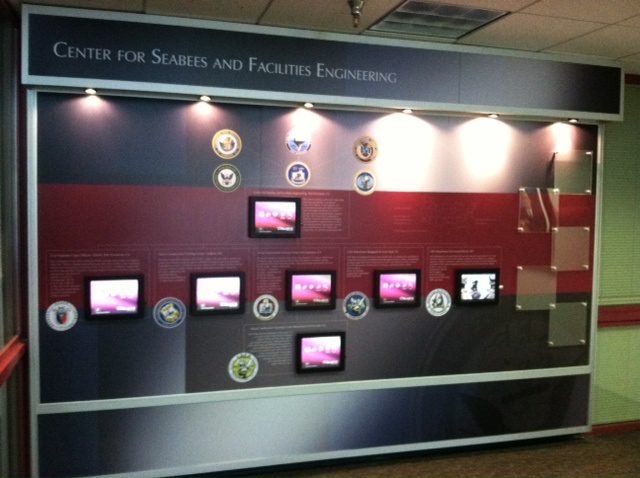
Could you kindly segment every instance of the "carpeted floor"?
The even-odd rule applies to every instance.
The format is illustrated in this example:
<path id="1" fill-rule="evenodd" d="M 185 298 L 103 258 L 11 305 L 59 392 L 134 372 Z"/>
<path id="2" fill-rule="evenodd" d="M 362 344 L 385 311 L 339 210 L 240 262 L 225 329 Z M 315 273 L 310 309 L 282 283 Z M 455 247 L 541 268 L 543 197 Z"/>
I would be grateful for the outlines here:
<path id="1" fill-rule="evenodd" d="M 311 467 L 283 468 L 276 470 L 255 471 L 237 476 L 269 478 L 282 477 L 311 477 L 334 478 L 369 477 L 627 477 L 640 478 L 640 432 L 634 432 L 597 436 L 590 435 L 553 440 L 539 441 L 472 449 L 431 452 L 420 455 L 385 457 L 374 457 L 358 462 L 344 462 L 330 464 L 315 464 Z"/>

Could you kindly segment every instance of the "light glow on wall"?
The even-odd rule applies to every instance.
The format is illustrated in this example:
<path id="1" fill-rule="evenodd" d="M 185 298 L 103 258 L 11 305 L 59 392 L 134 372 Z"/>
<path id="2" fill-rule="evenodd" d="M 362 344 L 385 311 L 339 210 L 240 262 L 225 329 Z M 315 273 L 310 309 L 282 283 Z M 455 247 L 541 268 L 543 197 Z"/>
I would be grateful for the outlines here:
<path id="1" fill-rule="evenodd" d="M 464 124 L 461 133 L 464 161 L 468 169 L 475 178 L 486 179 L 491 178 L 503 172 L 506 166 L 512 135 L 510 128 L 500 120 L 487 118 L 476 118 Z"/>
<path id="2" fill-rule="evenodd" d="M 372 133 L 378 144 L 378 157 L 375 161 L 377 170 L 377 182 L 381 189 L 396 191 L 422 190 L 430 179 L 428 175 L 433 154 L 434 140 L 433 126 L 425 120 L 417 116 L 400 113 L 394 113 L 380 119 L 373 124 Z"/>
<path id="3" fill-rule="evenodd" d="M 569 124 L 561 122 L 557 122 L 550 126 L 552 133 L 554 145 L 554 152 L 559 153 L 565 153 L 574 149 L 574 142 L 575 128 Z"/>

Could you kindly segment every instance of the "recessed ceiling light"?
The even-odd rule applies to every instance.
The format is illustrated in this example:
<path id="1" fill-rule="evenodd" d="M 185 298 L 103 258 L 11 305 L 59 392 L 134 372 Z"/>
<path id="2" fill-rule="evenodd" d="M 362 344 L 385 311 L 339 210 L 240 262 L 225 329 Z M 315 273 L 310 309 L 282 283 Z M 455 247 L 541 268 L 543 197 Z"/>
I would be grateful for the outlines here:
<path id="1" fill-rule="evenodd" d="M 85 88 L 85 93 L 89 95 L 96 95 L 97 93 L 97 91 L 93 88 L 87 88 L 86 90 Z"/>
<path id="2" fill-rule="evenodd" d="M 570 118 L 568 121 L 570 122 L 568 123 L 578 123 L 578 119 L 574 118 Z"/>
<path id="3" fill-rule="evenodd" d="M 412 109 L 406 108 L 401 111 L 406 114 L 411 114 L 413 113 Z"/>
<path id="4" fill-rule="evenodd" d="M 488 117 L 492 119 L 496 119 L 499 118 L 499 115 L 495 113 L 491 113 L 493 114 L 489 114 Z"/>
<path id="5" fill-rule="evenodd" d="M 314 107 L 314 104 L 310 102 L 306 102 L 305 104 L 304 102 L 304 107 L 308 109 L 310 109 Z"/>
<path id="6" fill-rule="evenodd" d="M 203 102 L 211 102 L 212 100 L 210 96 L 206 95 L 201 95 L 203 96 L 200 96 L 199 100 Z"/>

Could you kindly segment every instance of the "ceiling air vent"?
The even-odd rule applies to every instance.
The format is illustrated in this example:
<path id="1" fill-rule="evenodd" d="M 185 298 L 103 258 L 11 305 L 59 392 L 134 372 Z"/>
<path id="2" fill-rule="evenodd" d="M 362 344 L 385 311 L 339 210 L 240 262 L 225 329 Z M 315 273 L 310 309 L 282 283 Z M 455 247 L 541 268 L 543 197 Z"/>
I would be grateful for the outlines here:
<path id="1" fill-rule="evenodd" d="M 453 41 L 509 13 L 505 11 L 490 10 L 425 1 L 408 0 L 390 14 L 382 19 L 376 24 L 369 28 L 369 33 L 390 34 L 401 36 L 418 36 Z"/>

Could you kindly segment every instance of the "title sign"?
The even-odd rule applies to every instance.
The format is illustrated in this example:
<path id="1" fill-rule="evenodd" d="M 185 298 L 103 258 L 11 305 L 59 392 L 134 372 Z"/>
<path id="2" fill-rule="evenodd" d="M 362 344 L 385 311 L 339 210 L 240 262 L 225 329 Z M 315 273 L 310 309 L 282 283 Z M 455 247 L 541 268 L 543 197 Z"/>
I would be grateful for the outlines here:
<path id="1" fill-rule="evenodd" d="M 31 85 L 89 86 L 142 91 L 169 91 L 193 93 L 196 86 L 203 93 L 274 99 L 291 99 L 291 95 L 307 95 L 310 100 L 319 98 L 328 103 L 426 107 L 444 110 L 467 110 L 471 108 L 517 108 L 527 111 L 585 112 L 615 120 L 620 113 L 621 68 L 543 60 L 538 58 L 491 55 L 458 51 L 426 49 L 416 42 L 403 42 L 402 46 L 379 44 L 383 41 L 345 41 L 346 36 L 337 36 L 333 39 L 319 39 L 310 34 L 294 38 L 292 31 L 247 26 L 248 31 L 237 31 L 237 25 L 222 31 L 220 23 L 197 22 L 198 27 L 184 26 L 187 22 L 169 18 L 26 6 L 25 50 L 23 82 Z"/>

